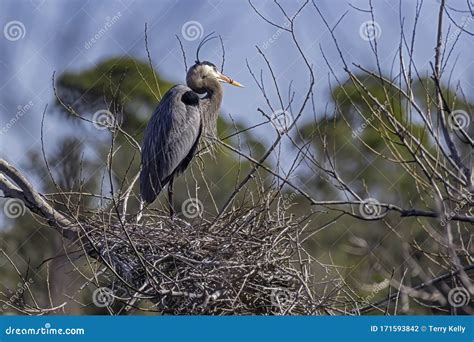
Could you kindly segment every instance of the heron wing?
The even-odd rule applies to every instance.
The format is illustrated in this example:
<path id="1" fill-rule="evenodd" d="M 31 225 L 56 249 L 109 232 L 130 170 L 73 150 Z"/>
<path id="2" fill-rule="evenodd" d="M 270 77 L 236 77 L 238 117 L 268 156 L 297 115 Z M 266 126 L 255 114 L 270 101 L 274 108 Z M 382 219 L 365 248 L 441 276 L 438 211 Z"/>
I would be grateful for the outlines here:
<path id="1" fill-rule="evenodd" d="M 199 96 L 186 86 L 178 85 L 167 91 L 154 112 L 146 128 L 142 148 L 142 168 L 140 176 L 140 190 L 142 199 L 149 203 L 153 202 L 162 189 L 174 174 L 181 172 L 187 167 L 195 152 L 201 131 L 201 117 L 199 109 Z"/>

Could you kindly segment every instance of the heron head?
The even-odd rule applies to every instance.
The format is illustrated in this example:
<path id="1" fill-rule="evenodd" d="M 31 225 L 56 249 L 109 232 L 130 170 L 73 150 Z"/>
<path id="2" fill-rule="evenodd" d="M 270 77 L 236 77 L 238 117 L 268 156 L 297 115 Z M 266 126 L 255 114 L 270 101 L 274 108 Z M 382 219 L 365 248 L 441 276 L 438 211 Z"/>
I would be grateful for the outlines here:
<path id="1" fill-rule="evenodd" d="M 240 83 L 227 76 L 220 72 L 214 64 L 207 61 L 201 62 L 197 61 L 188 71 L 186 79 L 189 87 L 195 91 L 199 93 L 205 93 L 208 89 L 212 89 L 212 87 L 218 85 L 218 82 L 224 82 L 237 87 L 244 87 Z"/>

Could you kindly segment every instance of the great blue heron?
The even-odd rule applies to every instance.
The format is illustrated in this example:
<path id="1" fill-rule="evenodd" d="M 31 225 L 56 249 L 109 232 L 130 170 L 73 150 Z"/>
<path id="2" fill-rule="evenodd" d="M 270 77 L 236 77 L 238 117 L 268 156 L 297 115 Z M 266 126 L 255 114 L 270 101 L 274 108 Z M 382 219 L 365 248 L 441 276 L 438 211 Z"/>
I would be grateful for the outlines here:
<path id="1" fill-rule="evenodd" d="M 170 215 L 173 216 L 173 183 L 175 176 L 181 173 L 187 168 L 195 154 L 202 133 L 212 133 L 215 129 L 223 93 L 220 81 L 239 87 L 244 87 L 229 77 L 219 72 L 215 65 L 207 61 L 199 62 L 199 50 L 205 40 L 198 47 L 196 63 L 187 71 L 186 81 L 187 85 L 176 85 L 166 92 L 155 110 L 146 128 L 142 146 L 140 184 L 140 191 L 142 200 L 147 203 L 153 202 L 164 187 L 168 184 L 168 196 Z"/>

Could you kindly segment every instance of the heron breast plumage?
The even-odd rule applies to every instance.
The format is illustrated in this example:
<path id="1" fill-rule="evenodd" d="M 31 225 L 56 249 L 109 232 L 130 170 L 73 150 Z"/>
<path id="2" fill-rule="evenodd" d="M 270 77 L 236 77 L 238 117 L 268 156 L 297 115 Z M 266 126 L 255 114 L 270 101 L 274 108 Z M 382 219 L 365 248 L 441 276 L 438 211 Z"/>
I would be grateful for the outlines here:
<path id="1" fill-rule="evenodd" d="M 189 164 L 196 150 L 202 130 L 199 96 L 188 87 L 183 85 L 177 85 L 166 92 L 154 112 L 146 128 L 142 149 L 142 168 L 140 176 L 140 192 L 143 200 L 149 203 L 153 202 L 163 188 L 175 174 L 183 172 Z"/>

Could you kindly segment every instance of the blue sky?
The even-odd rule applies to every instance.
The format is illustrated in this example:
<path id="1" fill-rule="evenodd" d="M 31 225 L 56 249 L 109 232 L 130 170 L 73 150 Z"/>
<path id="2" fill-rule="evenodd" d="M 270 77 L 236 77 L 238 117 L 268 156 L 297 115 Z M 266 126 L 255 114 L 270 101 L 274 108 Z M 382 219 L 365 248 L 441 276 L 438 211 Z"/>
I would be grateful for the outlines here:
<path id="1" fill-rule="evenodd" d="M 308 78 L 304 65 L 292 47 L 289 35 L 264 22 L 252 9 L 246 0 L 186 0 L 182 1 L 146 0 L 109 0 L 101 1 L 65 0 L 1 0 L 0 5 L 0 25 L 4 32 L 0 39 L 0 128 L 10 123 L 5 133 L 0 135 L 0 156 L 18 165 L 25 161 L 24 151 L 38 144 L 40 135 L 40 121 L 44 105 L 54 102 L 51 81 L 53 72 L 60 73 L 65 70 L 80 70 L 89 67 L 110 56 L 127 55 L 145 59 L 144 24 L 148 22 L 150 51 L 155 66 L 163 76 L 177 83 L 183 82 L 185 76 L 181 54 L 175 35 L 182 37 L 189 61 L 193 61 L 199 39 L 183 36 L 183 27 L 190 22 L 197 22 L 198 37 L 214 31 L 223 37 L 226 48 L 225 73 L 247 86 L 243 89 L 226 87 L 222 110 L 249 125 L 262 121 L 262 116 L 256 111 L 257 107 L 268 110 L 246 66 L 246 60 L 256 73 L 266 65 L 254 46 L 259 46 L 268 57 L 274 68 L 278 81 L 284 90 L 292 80 L 297 95 L 303 96 Z M 329 33 L 311 4 L 296 19 L 296 35 L 316 72 L 315 96 L 318 108 L 323 111 L 328 101 L 328 69 L 322 57 L 320 49 L 324 50 L 338 75 L 344 77 L 340 62 Z M 330 25 L 334 24 L 345 11 L 349 11 L 335 32 L 349 62 L 359 63 L 369 68 L 375 67 L 369 43 L 360 36 L 360 26 L 370 18 L 370 14 L 353 9 L 346 0 L 325 0 L 316 2 Z M 399 41 L 399 1 L 374 0 L 375 20 L 379 26 L 378 47 L 383 70 L 390 70 Z M 415 61 L 421 71 L 427 71 L 434 54 L 438 1 L 425 0 L 419 22 L 415 50 Z M 458 59 L 452 78 L 460 81 L 467 93 L 472 93 L 474 82 L 473 74 L 474 62 L 473 37 L 468 36 L 459 41 L 452 60 Z M 283 25 L 286 21 L 273 1 L 255 1 L 254 4 L 262 14 Z M 401 13 L 408 28 L 413 24 L 416 1 L 406 0 L 401 2 Z M 216 42 L 206 46 L 201 57 L 220 64 L 220 45 Z M 20 21 L 20 39 L 7 39 L 6 24 Z M 65 129 L 51 118 L 46 124 L 46 136 L 53 137 Z M 304 1 L 295 0 L 279 2 L 291 15 Z M 363 9 L 369 9 L 368 1 L 350 1 L 353 6 Z M 20 106 L 24 107 L 31 103 L 27 111 L 11 123 Z M 465 8 L 465 0 L 448 1 L 454 8 Z M 269 139 L 274 132 L 267 129 L 260 133 Z M 466 14 L 453 12 L 455 18 L 462 18 Z M 101 38 L 87 46 L 97 33 Z M 474 22 L 469 22 L 468 30 L 474 31 Z M 275 99 L 275 92 L 269 89 L 271 99 Z M 99 34 L 109 21 L 106 33 Z M 309 112 L 306 120 L 312 119 Z"/>

